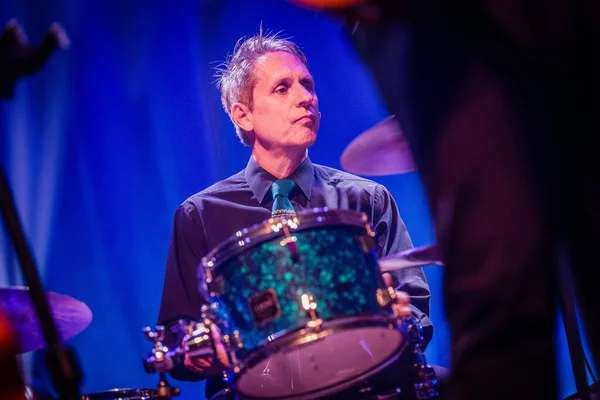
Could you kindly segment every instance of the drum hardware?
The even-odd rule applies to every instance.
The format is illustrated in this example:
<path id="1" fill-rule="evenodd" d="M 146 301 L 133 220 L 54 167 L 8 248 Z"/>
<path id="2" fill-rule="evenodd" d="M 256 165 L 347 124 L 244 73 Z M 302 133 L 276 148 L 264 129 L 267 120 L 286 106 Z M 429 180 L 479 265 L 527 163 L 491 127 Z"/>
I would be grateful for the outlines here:
<path id="1" fill-rule="evenodd" d="M 367 386 L 358 390 L 359 396 L 357 400 L 392 400 L 396 399 L 397 400 L 401 400 L 403 392 L 402 392 L 401 388 L 397 387 L 389 390 L 373 393 L 373 389 L 371 386 Z"/>
<path id="2" fill-rule="evenodd" d="M 164 326 L 157 326 L 155 332 L 149 327 L 145 327 L 143 331 L 146 338 L 153 342 L 153 347 L 148 357 L 143 360 L 144 369 L 146 373 L 159 373 L 159 382 L 156 389 L 158 399 L 167 400 L 180 394 L 180 389 L 169 385 L 166 377 L 166 373 L 174 368 L 174 363 L 173 358 L 179 355 L 180 351 L 172 351 L 162 344 L 165 337 L 166 330 Z"/>
<path id="3" fill-rule="evenodd" d="M 283 247 L 287 247 L 289 249 L 292 260 L 295 263 L 299 262 L 299 256 L 296 244 L 297 238 L 292 236 L 288 236 L 280 241 L 280 245 Z M 289 235 L 289 230 L 284 228 L 284 232 L 288 235 Z"/>
<path id="4" fill-rule="evenodd" d="M 394 288 L 390 286 L 389 285 L 386 289 L 378 288 L 376 291 L 376 298 L 378 303 L 383 307 L 387 307 L 392 304 L 392 302 L 397 298 Z"/>
<path id="5" fill-rule="evenodd" d="M 192 357 L 212 356 L 216 354 L 215 344 L 212 337 L 212 323 L 209 318 L 205 318 L 200 322 L 192 322 L 188 324 L 183 320 L 179 320 L 179 325 L 182 331 L 186 333 L 182 341 L 184 344 L 181 350 Z"/>
<path id="6" fill-rule="evenodd" d="M 358 239 L 362 249 L 364 253 L 369 254 L 367 253 L 371 253 L 376 246 L 376 244 L 373 236 L 367 235 L 365 236 L 359 236 Z"/>
<path id="7" fill-rule="evenodd" d="M 388 400 L 397 399 L 397 400 L 401 399 L 402 393 L 402 392 L 400 388 L 396 388 L 389 391 L 381 393 L 379 393 L 375 396 L 374 400 Z"/>
<path id="8" fill-rule="evenodd" d="M 216 312 L 218 308 L 218 303 L 211 303 L 210 305 L 202 304 L 201 311 L 201 316 L 202 320 L 199 322 L 195 321 L 187 322 L 184 320 L 179 320 L 178 323 L 181 329 L 185 334 L 182 340 L 183 345 L 179 348 L 178 353 L 188 354 L 193 357 L 209 357 L 217 354 L 216 344 L 213 335 L 213 330 L 218 328 L 216 323 L 217 319 Z"/>
<path id="9" fill-rule="evenodd" d="M 411 368 L 416 378 L 414 385 L 414 389 L 415 395 L 418 400 L 436 398 L 438 395 L 437 382 L 433 368 L 426 361 L 425 356 L 422 350 L 423 339 L 422 334 L 422 329 L 414 317 L 401 317 L 395 315 L 405 327 L 412 343 L 412 350 L 414 358 Z M 411 249 L 379 259 L 379 266 L 382 272 L 388 272 L 399 269 L 433 264 L 442 265 L 440 250 L 437 245 L 431 245 Z M 388 287 L 388 294 L 390 299 L 390 303 L 397 297 L 393 288 Z M 377 295 L 379 300 L 385 301 L 387 298 L 386 294 L 378 291 Z"/>
<path id="10" fill-rule="evenodd" d="M 204 289 L 208 290 L 210 297 L 215 297 L 219 293 L 223 291 L 223 282 L 221 278 L 214 279 L 211 270 L 214 265 L 214 259 L 210 260 L 202 259 L 203 268 L 204 276 L 204 281 L 205 285 L 200 284 L 200 292 Z"/>
<path id="11" fill-rule="evenodd" d="M 422 333 L 422 328 L 414 317 L 402 317 L 402 322 L 410 338 L 412 345 L 412 350 L 414 361 L 411 366 L 415 379 L 413 386 L 417 400 L 422 400 L 436 398 L 438 397 L 438 385 L 433 368 L 427 362 L 422 348 L 424 340 Z"/>
<path id="12" fill-rule="evenodd" d="M 297 237 L 291 235 L 290 228 L 295 229 L 298 227 L 298 222 L 297 218 L 292 218 L 294 219 L 285 220 L 277 224 L 277 226 L 281 225 L 281 228 L 285 236 L 280 242 L 280 245 L 287 247 L 290 252 L 292 262 L 296 263 L 300 262 L 299 257 L 298 249 L 296 244 L 297 240 Z"/>
<path id="13" fill-rule="evenodd" d="M 100 392 L 96 392 L 82 395 L 79 400 L 161 400 L 166 398 L 160 397 L 156 389 L 133 389 L 118 388 Z"/>
<path id="14" fill-rule="evenodd" d="M 281 316 L 281 310 L 278 298 L 274 288 L 267 288 L 248 298 L 248 303 L 253 322 L 256 327 L 260 327 L 265 325 L 269 322 L 278 318 Z"/>
<path id="15" fill-rule="evenodd" d="M 359 395 L 363 398 L 371 393 L 372 391 L 373 390 L 371 386 L 365 386 L 367 387 L 360 388 L 358 391 Z"/>
<path id="16" fill-rule="evenodd" d="M 232 367 L 234 373 L 239 373 L 241 369 L 240 366 L 240 362 L 237 357 L 236 350 L 244 349 L 243 343 L 240 336 L 239 331 L 235 330 L 231 335 L 227 334 L 223 335 L 223 345 L 227 348 L 230 364 Z"/>
<path id="17" fill-rule="evenodd" d="M 323 321 L 317 317 L 317 303 L 314 299 L 312 295 L 306 293 L 301 296 L 302 304 L 307 316 L 310 320 L 306 323 L 306 327 L 314 333 L 320 332 Z"/>
<path id="18" fill-rule="evenodd" d="M 201 318 L 204 320 L 208 319 L 209 321 L 207 322 L 215 323 L 217 320 L 217 316 L 216 314 L 219 307 L 219 305 L 217 302 L 213 302 L 209 304 L 211 305 L 203 304 L 201 307 Z"/>
<path id="19" fill-rule="evenodd" d="M 392 399 L 401 400 L 402 398 L 402 391 L 399 387 L 384 391 L 373 393 L 374 391 L 370 385 L 365 387 L 361 388 L 357 391 L 358 393 L 357 400 L 394 400 Z"/>
<path id="20" fill-rule="evenodd" d="M 376 246 L 375 238 L 376 234 L 372 229 L 367 216 L 365 213 L 361 213 L 361 218 L 364 223 L 364 226 L 366 233 L 365 235 L 362 235 L 358 238 L 364 253 L 371 253 Z"/>

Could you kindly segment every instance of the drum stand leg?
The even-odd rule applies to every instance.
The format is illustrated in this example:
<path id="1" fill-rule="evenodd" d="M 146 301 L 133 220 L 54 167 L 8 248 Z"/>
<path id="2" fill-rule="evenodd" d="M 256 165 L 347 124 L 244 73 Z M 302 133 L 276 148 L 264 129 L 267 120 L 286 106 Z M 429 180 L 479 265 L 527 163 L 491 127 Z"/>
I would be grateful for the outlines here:
<path id="1" fill-rule="evenodd" d="M 180 388 L 170 386 L 167 380 L 166 375 L 163 371 L 159 373 L 160 378 L 159 383 L 157 387 L 157 394 L 159 400 L 171 400 L 171 398 L 180 395 Z"/>
<path id="2" fill-rule="evenodd" d="M 229 400 L 239 400 L 238 398 L 231 389 L 227 388 L 226 391 L 226 399 Z"/>
<path id="3" fill-rule="evenodd" d="M 424 354 L 421 348 L 423 343 L 422 330 L 414 317 L 403 318 L 403 322 L 407 330 L 409 338 L 412 344 L 411 349 L 413 353 L 413 362 L 411 366 L 412 371 L 415 377 L 413 387 L 415 398 L 418 400 L 433 399 L 438 398 L 438 385 L 433 368 L 427 362 Z"/>

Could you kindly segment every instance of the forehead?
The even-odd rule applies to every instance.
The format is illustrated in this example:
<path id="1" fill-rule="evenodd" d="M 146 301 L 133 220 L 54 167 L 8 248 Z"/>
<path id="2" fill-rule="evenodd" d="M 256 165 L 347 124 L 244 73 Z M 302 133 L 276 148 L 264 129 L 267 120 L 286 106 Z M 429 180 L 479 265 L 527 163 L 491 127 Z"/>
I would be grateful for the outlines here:
<path id="1" fill-rule="evenodd" d="M 300 77 L 298 78 L 312 77 L 306 66 L 294 55 L 290 53 L 282 51 L 277 51 L 265 54 L 259 58 L 254 68 L 257 80 L 257 83 L 268 83 L 291 77 Z"/>

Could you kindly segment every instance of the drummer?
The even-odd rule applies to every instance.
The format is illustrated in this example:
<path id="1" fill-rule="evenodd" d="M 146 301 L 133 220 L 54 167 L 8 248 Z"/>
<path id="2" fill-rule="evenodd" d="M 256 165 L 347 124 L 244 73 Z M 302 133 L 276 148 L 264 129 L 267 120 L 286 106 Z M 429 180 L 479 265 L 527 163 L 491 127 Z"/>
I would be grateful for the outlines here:
<path id="1" fill-rule="evenodd" d="M 306 57 L 296 44 L 277 35 L 263 34 L 262 29 L 259 34 L 237 44 L 219 72 L 218 84 L 224 109 L 232 121 L 240 141 L 252 151 L 245 169 L 193 195 L 181 203 L 175 213 L 168 255 L 158 323 L 169 328 L 165 345 L 175 348 L 184 336 L 177 324 L 179 319 L 200 321 L 200 308 L 206 301 L 197 290 L 197 268 L 204 256 L 237 231 L 277 216 L 318 208 L 343 209 L 366 213 L 376 233 L 379 257 L 414 247 L 392 196 L 383 186 L 372 181 L 311 162 L 307 149 L 315 143 L 321 118 L 314 80 L 308 68 Z M 428 316 L 430 296 L 429 287 L 421 267 L 396 271 L 383 279 L 402 290 L 400 311 L 415 316 L 423 329 L 425 343 L 429 342 L 434 331 Z M 227 356 L 220 345 L 216 360 L 208 357 L 185 358 L 170 374 L 177 380 L 197 381 L 207 378 L 206 398 L 219 398 L 218 392 L 226 387 L 220 375 L 227 365 Z"/>

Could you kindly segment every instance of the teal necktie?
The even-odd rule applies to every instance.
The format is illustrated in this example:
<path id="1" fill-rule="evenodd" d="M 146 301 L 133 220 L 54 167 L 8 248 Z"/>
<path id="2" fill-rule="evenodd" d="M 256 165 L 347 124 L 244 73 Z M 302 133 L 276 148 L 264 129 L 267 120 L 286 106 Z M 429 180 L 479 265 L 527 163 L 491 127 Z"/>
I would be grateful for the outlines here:
<path id="1" fill-rule="evenodd" d="M 296 186 L 295 182 L 291 179 L 279 179 L 272 184 L 271 188 L 271 192 L 273 196 L 274 202 L 273 201 L 272 216 L 273 218 L 282 216 L 295 215 L 296 213 L 288 197 L 289 195 Z"/>

